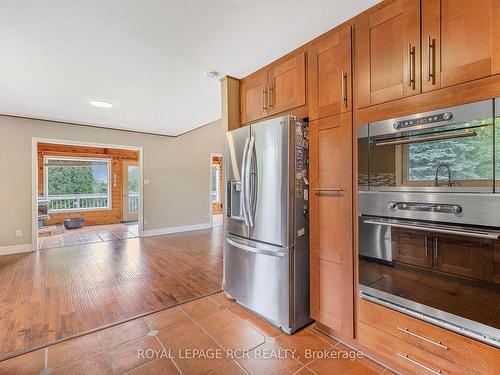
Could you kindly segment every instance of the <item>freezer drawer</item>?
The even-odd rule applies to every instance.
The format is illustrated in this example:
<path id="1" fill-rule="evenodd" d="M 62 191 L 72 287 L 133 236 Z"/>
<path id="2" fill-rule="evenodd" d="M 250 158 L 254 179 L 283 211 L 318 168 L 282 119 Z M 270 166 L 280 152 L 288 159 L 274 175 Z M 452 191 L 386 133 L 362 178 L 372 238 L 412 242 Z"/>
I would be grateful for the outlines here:
<path id="1" fill-rule="evenodd" d="M 290 332 L 289 281 L 289 263 L 290 254 L 289 249 L 252 241 L 228 234 L 225 239 L 224 250 L 224 290 L 241 304 L 280 327 L 286 332 Z"/>

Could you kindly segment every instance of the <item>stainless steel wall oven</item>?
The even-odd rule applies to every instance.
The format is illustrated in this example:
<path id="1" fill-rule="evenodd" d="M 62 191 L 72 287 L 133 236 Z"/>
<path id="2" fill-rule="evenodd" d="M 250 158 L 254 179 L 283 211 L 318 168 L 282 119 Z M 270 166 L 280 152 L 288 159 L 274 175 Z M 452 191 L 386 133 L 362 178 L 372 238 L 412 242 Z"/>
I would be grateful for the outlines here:
<path id="1" fill-rule="evenodd" d="M 376 302 L 493 345 L 500 347 L 500 119 L 500 98 L 368 124 L 360 126 L 358 137 L 359 235 L 359 281 L 361 297 Z"/>

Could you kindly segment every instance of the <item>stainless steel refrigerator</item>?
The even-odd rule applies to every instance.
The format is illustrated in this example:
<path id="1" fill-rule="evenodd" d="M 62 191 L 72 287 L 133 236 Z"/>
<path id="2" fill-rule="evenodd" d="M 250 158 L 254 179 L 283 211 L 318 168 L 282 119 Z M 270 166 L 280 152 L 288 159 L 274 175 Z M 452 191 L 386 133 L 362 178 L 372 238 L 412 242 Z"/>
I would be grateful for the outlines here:
<path id="1" fill-rule="evenodd" d="M 310 322 L 309 309 L 309 239 L 308 216 L 308 125 L 302 120 L 290 115 L 239 128 L 226 134 L 224 157 L 225 205 L 224 277 L 223 286 L 226 293 L 240 304 L 255 312 L 287 333 L 291 333 Z"/>

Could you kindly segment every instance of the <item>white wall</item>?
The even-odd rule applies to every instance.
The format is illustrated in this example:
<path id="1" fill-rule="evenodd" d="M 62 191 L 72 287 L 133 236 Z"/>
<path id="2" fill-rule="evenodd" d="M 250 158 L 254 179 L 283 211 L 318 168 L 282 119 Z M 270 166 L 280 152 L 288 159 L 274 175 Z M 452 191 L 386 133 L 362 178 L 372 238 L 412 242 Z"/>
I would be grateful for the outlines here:
<path id="1" fill-rule="evenodd" d="M 175 138 L 166 137 L 68 124 L 6 116 L 0 116 L 0 148 L 2 155 L 0 159 L 0 247 L 11 246 L 31 243 L 31 206 L 32 202 L 31 143 L 32 137 L 95 143 L 105 143 L 128 146 L 142 146 L 144 150 L 144 178 L 151 182 L 144 186 L 144 218 L 148 221 L 144 226 L 144 231 L 181 226 L 209 223 L 210 152 L 222 152 L 222 139 L 223 134 L 220 120 Z M 22 230 L 23 236 L 17 239 L 14 232 L 18 229 Z"/>

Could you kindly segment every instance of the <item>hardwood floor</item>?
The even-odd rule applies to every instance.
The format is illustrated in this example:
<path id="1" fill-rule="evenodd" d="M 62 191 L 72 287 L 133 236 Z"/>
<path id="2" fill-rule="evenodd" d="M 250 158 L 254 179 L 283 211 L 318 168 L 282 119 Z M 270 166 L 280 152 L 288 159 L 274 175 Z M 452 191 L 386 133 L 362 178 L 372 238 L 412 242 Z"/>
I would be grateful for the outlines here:
<path id="1" fill-rule="evenodd" d="M 263 374 L 304 375 L 356 374 L 361 375 L 392 374 L 389 370 L 316 330 L 313 324 L 291 336 L 282 332 L 225 297 L 224 293 L 217 293 L 194 301 L 102 330 L 25 354 L 0 363 L 0 374 L 90 374 L 94 375 L 115 374 L 180 374 L 184 375 L 219 374 L 259 375 Z"/>
<path id="2" fill-rule="evenodd" d="M 20 255 L 0 256 L 0 359 L 51 343 L 175 305 L 221 290 L 222 280 L 222 228 L 147 238 L 136 238 L 51 249 Z"/>

